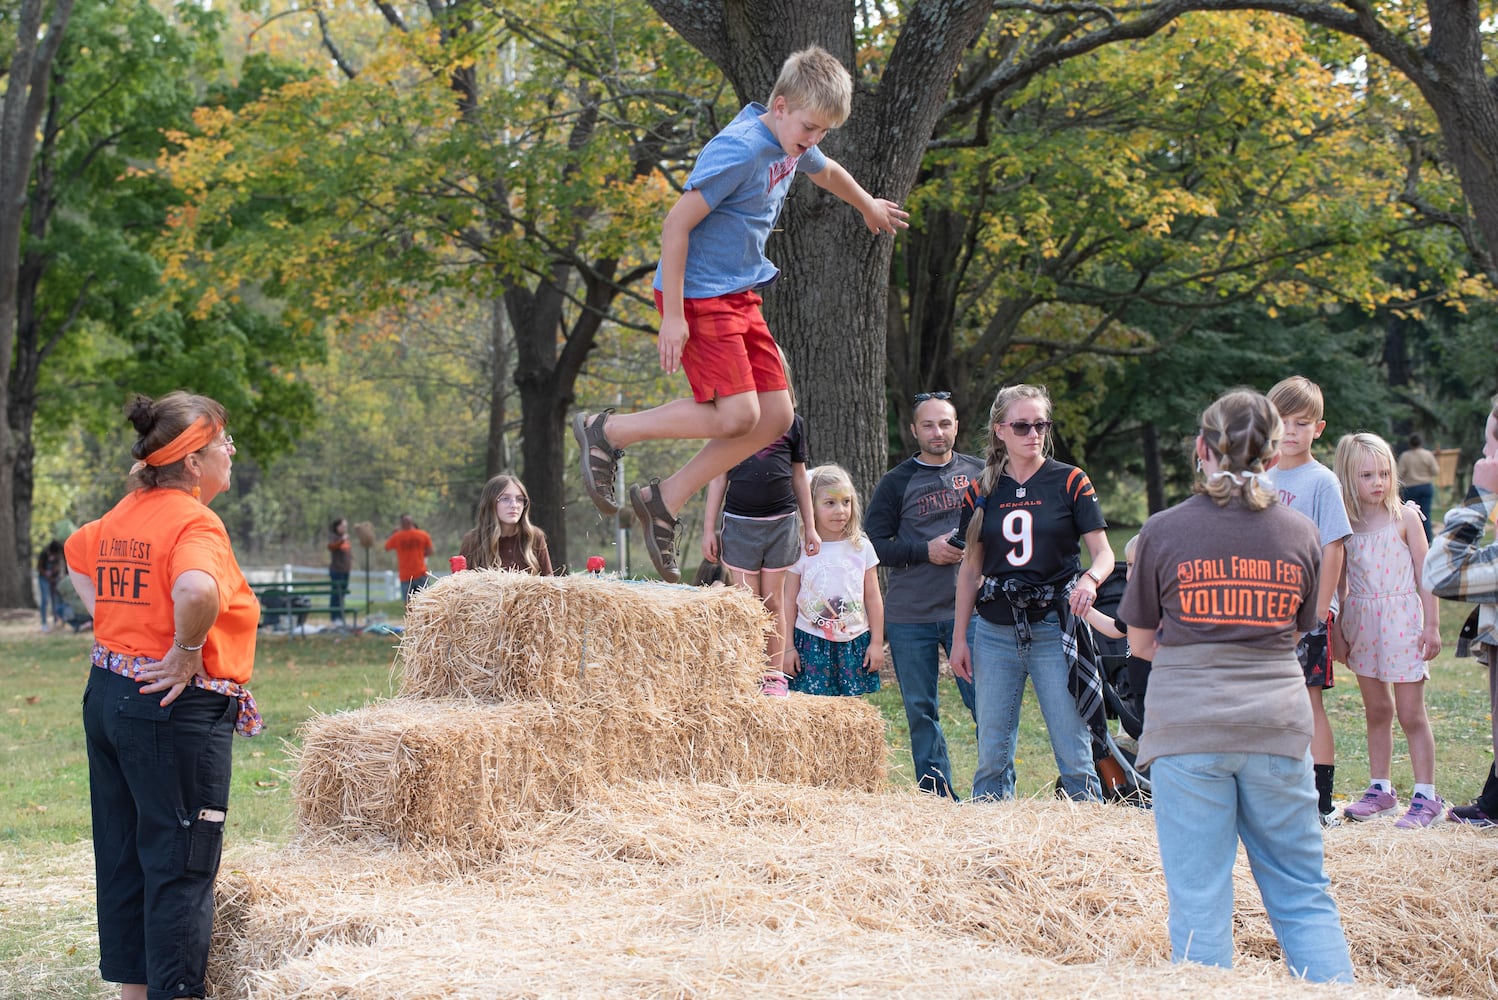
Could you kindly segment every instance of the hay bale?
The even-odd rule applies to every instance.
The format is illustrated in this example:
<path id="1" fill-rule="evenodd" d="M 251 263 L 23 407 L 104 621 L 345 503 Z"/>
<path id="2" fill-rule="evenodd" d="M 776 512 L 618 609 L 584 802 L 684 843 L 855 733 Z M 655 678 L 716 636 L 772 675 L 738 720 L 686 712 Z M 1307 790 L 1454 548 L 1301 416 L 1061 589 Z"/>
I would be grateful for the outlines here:
<path id="1" fill-rule="evenodd" d="M 1169 967 L 1164 886 L 1147 811 L 1042 800 L 960 806 L 908 792 L 867 793 L 760 783 L 725 787 L 674 782 L 622 784 L 602 790 L 570 812 L 545 814 L 513 832 L 504 853 L 466 856 L 307 843 L 225 872 L 213 970 L 220 996 L 288 997 L 751 996 L 855 997 L 900 995 L 1053 997 L 1057 996 L 1372 997 L 1417 987 L 1425 994 L 1487 998 L 1498 986 L 1498 925 L 1488 889 L 1498 872 L 1491 839 L 1453 826 L 1410 835 L 1360 826 L 1331 832 L 1328 861 L 1361 984 L 1344 988 L 1303 985 L 1285 974 L 1245 862 L 1237 865 L 1238 970 Z M 1409 883 L 1408 871 L 1441 872 L 1442 892 Z"/>
<path id="2" fill-rule="evenodd" d="M 478 851 L 503 849 L 514 831 L 543 811 L 567 809 L 619 782 L 655 778 L 681 782 L 734 782 L 770 779 L 788 783 L 874 790 L 887 780 L 883 721 L 876 708 L 860 700 L 795 695 L 779 699 L 755 695 L 673 711 L 646 705 L 607 708 L 593 701 L 563 710 L 537 701 L 497 705 L 463 700 L 398 698 L 347 712 L 313 718 L 305 725 L 293 792 L 301 831 L 334 831 L 347 838 L 386 838 L 406 846 L 440 845 Z"/>
<path id="3" fill-rule="evenodd" d="M 489 701 L 538 699 L 562 706 L 587 703 L 679 705 L 755 693 L 765 668 L 765 635 L 774 624 L 757 598 L 742 588 L 694 588 L 587 576 L 539 577 L 521 573 L 485 570 L 453 574 L 421 592 L 409 605 L 400 655 L 402 696 L 467 697 Z"/>

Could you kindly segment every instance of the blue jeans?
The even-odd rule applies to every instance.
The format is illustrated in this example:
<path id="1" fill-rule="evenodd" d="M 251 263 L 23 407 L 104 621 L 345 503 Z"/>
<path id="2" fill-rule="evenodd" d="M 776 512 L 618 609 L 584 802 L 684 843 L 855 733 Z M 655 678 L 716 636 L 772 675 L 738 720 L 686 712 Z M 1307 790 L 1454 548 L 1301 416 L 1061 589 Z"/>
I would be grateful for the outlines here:
<path id="1" fill-rule="evenodd" d="M 1401 499 L 1405 501 L 1414 500 L 1420 508 L 1423 515 L 1422 523 L 1429 543 L 1433 534 L 1431 518 L 1434 499 L 1434 485 L 1429 483 L 1412 486 L 1405 486 L 1401 488 Z"/>
<path id="2" fill-rule="evenodd" d="M 885 623 L 885 636 L 888 643 L 894 671 L 899 684 L 908 724 L 912 758 L 918 786 L 921 790 L 955 798 L 951 785 L 951 770 L 948 750 L 939 717 L 938 686 L 939 667 L 938 648 L 950 655 L 955 621 L 949 620 L 927 623 Z M 969 712 L 975 712 L 972 683 L 956 678 L 958 690 Z M 968 638 L 971 646 L 971 627 Z"/>
<path id="3" fill-rule="evenodd" d="M 977 615 L 972 651 L 979 760 L 974 780 L 973 797 L 1012 799 L 1015 793 L 1014 752 L 1018 736 L 1020 713 L 1026 677 L 1032 681 L 1048 732 L 1065 793 L 1072 799 L 1102 799 L 1093 760 L 1091 737 L 1068 686 L 1069 668 L 1062 648 L 1059 616 L 1054 612 L 1031 625 L 1032 641 L 1028 651 L 1018 650 L 1014 626 L 995 625 Z"/>
<path id="4" fill-rule="evenodd" d="M 1299 759 L 1262 753 L 1197 753 L 1157 757 L 1151 765 L 1154 814 L 1169 903 L 1168 922 L 1173 961 L 1232 967 L 1233 869 L 1240 837 L 1273 929 L 1293 974 L 1314 981 L 1353 982 L 1353 970 L 1337 907 L 1329 893 L 1310 753 Z"/>
<path id="5" fill-rule="evenodd" d="M 64 620 L 62 612 L 62 603 L 54 582 L 38 573 L 38 588 L 41 625 L 45 628 L 48 623 L 48 613 L 50 605 L 53 621 L 58 624 L 62 624 Z"/>
<path id="6" fill-rule="evenodd" d="M 344 608 L 345 598 L 349 589 L 350 573 L 335 572 L 330 570 L 329 574 L 330 580 L 330 621 L 337 624 L 345 623 Z"/>

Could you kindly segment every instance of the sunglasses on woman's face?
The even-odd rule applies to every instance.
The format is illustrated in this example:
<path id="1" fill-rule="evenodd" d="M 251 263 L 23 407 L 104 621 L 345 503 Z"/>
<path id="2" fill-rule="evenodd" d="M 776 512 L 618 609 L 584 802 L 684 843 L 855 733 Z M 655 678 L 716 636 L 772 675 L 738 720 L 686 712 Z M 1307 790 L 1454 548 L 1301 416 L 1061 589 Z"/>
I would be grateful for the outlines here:
<path id="1" fill-rule="evenodd" d="M 1042 436 L 1052 427 L 1054 422 L 1049 420 L 1033 421 L 1011 421 L 1006 424 L 1016 436 L 1025 437 L 1030 435 L 1032 431 Z"/>

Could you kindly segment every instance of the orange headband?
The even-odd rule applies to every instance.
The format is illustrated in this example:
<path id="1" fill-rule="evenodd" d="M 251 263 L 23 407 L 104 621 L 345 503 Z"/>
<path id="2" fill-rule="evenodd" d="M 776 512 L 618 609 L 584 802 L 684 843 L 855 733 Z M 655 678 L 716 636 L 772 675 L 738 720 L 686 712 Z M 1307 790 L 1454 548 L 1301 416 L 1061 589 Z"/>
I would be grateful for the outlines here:
<path id="1" fill-rule="evenodd" d="M 144 460 L 146 465 L 154 467 L 164 467 L 177 462 L 211 442 L 218 432 L 218 428 L 207 415 L 202 415 L 169 442 L 146 456 Z"/>

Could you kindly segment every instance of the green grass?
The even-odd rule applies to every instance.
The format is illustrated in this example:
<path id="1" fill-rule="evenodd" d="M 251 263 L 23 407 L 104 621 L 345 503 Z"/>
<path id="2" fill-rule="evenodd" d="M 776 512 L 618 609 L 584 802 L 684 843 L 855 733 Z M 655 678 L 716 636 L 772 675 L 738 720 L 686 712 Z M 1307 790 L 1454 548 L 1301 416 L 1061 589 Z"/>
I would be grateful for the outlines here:
<path id="1" fill-rule="evenodd" d="M 0 747 L 7 765 L 0 774 L 0 849 L 40 843 L 65 844 L 89 837 L 87 766 L 82 740 L 80 701 L 87 674 L 91 636 L 79 635 L 0 640 L 0 687 L 5 701 L 0 716 Z M 252 739 L 235 738 L 228 839 L 284 841 L 291 831 L 292 808 L 288 776 L 293 736 L 311 714 L 355 707 L 392 692 L 393 638 L 370 636 L 311 636 L 304 638 L 264 637 L 259 643 L 252 687 L 266 722 L 266 732 Z"/>

